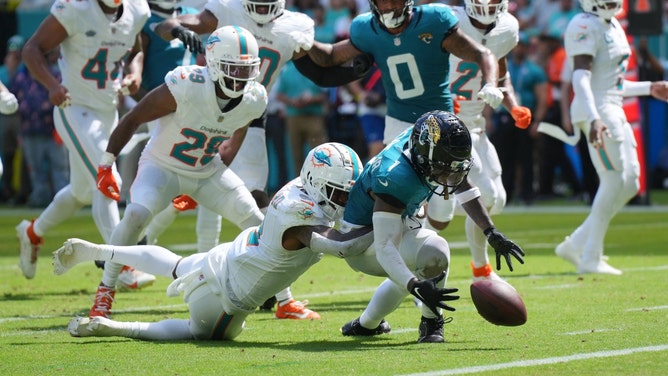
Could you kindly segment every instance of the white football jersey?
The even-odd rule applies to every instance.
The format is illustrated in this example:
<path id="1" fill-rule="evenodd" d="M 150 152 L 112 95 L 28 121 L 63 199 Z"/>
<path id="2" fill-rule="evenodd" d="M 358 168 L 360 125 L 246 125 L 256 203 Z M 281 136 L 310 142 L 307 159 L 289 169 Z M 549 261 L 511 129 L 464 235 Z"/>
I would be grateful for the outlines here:
<path id="1" fill-rule="evenodd" d="M 56 0 L 51 9 L 51 13 L 65 29 L 68 35 L 61 45 L 62 56 L 59 60 L 59 67 L 62 74 L 62 84 L 68 89 L 73 103 L 106 111 L 115 108 L 122 79 L 123 68 L 136 40 L 137 35 L 150 15 L 150 10 L 145 0 L 123 0 L 123 9 L 121 17 L 115 22 L 111 21 L 102 11 L 96 0 Z"/>
<path id="2" fill-rule="evenodd" d="M 218 146 L 225 140 L 231 137 L 236 130 L 243 127 L 263 113 L 267 103 L 267 94 L 265 88 L 254 80 L 247 84 L 244 94 L 236 100 L 230 100 L 230 104 L 238 101 L 238 104 L 225 112 L 220 109 L 215 92 L 215 83 L 210 78 L 206 67 L 194 65 L 176 68 L 165 75 L 165 82 L 176 102 L 177 108 L 175 112 L 158 119 L 142 157 L 150 158 L 171 171 L 190 177 L 205 178 L 211 175 L 222 163 L 218 155 Z"/>
<path id="3" fill-rule="evenodd" d="M 260 75 L 256 80 L 264 85 L 269 92 L 284 65 L 291 60 L 297 46 L 306 41 L 314 42 L 314 23 L 311 18 L 301 13 L 284 10 L 282 15 L 271 22 L 261 25 L 252 20 L 245 12 L 240 0 L 210 0 L 205 7 L 218 19 L 218 27 L 229 25 L 238 25 L 250 31 L 257 40 L 261 60 Z"/>
<path id="4" fill-rule="evenodd" d="M 460 108 L 459 116 L 466 122 L 469 129 L 476 126 L 472 120 L 480 117 L 486 103 L 476 97 L 483 85 L 481 70 L 475 62 L 465 61 L 451 54 L 450 61 L 450 72 L 449 76 L 452 94 L 467 98 L 463 100 L 459 100 Z M 519 36 L 519 25 L 517 20 L 514 16 L 507 12 L 500 14 L 496 22 L 496 26 L 486 34 L 472 25 L 464 7 L 451 7 L 459 20 L 459 28 L 469 37 L 490 49 L 493 54 L 499 59 L 504 57 L 517 45 Z"/>
<path id="5" fill-rule="evenodd" d="M 609 23 L 600 20 L 597 16 L 586 13 L 580 13 L 570 21 L 565 33 L 564 38 L 568 63 L 572 69 L 574 56 L 581 55 L 588 55 L 593 57 L 591 88 L 598 108 L 604 103 L 611 103 L 622 106 L 624 77 L 626 72 L 631 51 L 625 32 L 619 22 L 613 17 Z M 586 121 L 587 113 L 581 101 L 574 98 L 571 110 L 572 122 Z"/>
<path id="6" fill-rule="evenodd" d="M 282 245 L 283 234 L 287 229 L 298 226 L 333 226 L 319 208 L 314 200 L 308 196 L 301 184 L 300 178 L 296 178 L 287 184 L 274 195 L 261 225 L 246 230 L 236 237 L 233 245 L 226 253 L 210 252 L 210 257 L 226 258 L 224 262 L 220 260 L 210 261 L 210 265 L 223 265 L 227 273 L 214 273 L 219 276 L 227 275 L 227 283 L 222 283 L 230 293 L 230 298 L 234 303 L 243 307 L 258 307 L 266 300 L 267 292 L 277 292 L 289 286 L 311 266 L 321 259 L 322 253 L 314 252 L 308 247 L 297 250 L 285 250 Z"/>

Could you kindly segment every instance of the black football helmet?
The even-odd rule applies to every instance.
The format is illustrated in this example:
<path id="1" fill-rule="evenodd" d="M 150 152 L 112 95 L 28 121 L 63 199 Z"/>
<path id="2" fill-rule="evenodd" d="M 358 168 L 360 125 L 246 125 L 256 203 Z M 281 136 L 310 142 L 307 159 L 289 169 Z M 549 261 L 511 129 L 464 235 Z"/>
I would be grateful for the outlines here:
<path id="1" fill-rule="evenodd" d="M 411 160 L 417 172 L 431 185 L 439 185 L 444 187 L 442 195 L 451 194 L 461 185 L 471 168 L 471 157 L 472 143 L 470 134 L 464 123 L 454 114 L 444 111 L 433 111 L 424 114 L 417 120 L 413 128 L 408 147 L 411 155 Z"/>

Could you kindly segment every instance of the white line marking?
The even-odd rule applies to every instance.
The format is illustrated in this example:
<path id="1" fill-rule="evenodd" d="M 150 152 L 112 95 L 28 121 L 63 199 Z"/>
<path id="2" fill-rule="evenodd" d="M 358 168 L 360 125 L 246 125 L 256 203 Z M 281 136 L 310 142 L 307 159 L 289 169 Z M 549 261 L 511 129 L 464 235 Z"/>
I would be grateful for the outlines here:
<path id="1" fill-rule="evenodd" d="M 637 308 L 627 309 L 626 312 L 641 311 L 659 310 L 668 309 L 668 305 L 664 305 L 662 306 L 647 307 Z"/>
<path id="2" fill-rule="evenodd" d="M 590 353 L 582 353 L 558 357 L 517 361 L 505 363 L 460 368 L 420 373 L 407 374 L 403 376 L 428 376 L 451 375 L 460 375 L 499 370 L 520 367 L 527 367 L 545 365 L 598 358 L 603 358 L 621 356 L 644 352 L 658 352 L 668 350 L 668 344 L 617 350 L 602 351 Z"/>
<path id="3" fill-rule="evenodd" d="M 590 329 L 592 330 L 587 330 L 562 333 L 565 335 L 577 335 L 588 334 L 606 332 L 616 331 L 620 331 L 623 329 Z"/>

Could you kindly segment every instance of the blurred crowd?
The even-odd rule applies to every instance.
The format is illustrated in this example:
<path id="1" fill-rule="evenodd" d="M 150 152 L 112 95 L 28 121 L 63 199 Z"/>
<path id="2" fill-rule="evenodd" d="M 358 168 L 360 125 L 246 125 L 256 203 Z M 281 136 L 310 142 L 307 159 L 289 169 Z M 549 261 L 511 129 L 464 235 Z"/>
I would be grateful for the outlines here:
<path id="1" fill-rule="evenodd" d="M 521 30 L 519 43 L 508 57 L 509 71 L 519 102 L 533 111 L 534 120 L 528 131 L 516 128 L 511 116 L 502 108 L 496 111 L 486 108 L 487 131 L 498 152 L 503 169 L 503 180 L 510 203 L 530 205 L 538 201 L 560 197 L 591 203 L 598 184 L 582 137 L 579 145 L 571 146 L 538 132 L 536 127 L 541 121 L 558 125 L 567 130 L 571 129 L 568 104 L 571 95 L 568 81 L 562 71 L 564 64 L 563 33 L 569 20 L 580 11 L 576 0 L 510 0 L 509 10 L 519 21 Z M 381 150 L 385 109 L 385 93 L 377 70 L 373 69 L 360 81 L 338 88 L 321 88 L 302 76 L 290 62 L 281 73 L 279 81 L 270 94 L 267 125 L 267 144 L 270 162 L 269 194 L 300 173 L 298 169 L 307 151 L 314 146 L 329 141 L 341 142 L 351 146 L 365 162 Z M 0 185 L 0 203 L 45 208 L 56 192 L 68 183 L 68 161 L 67 152 L 54 129 L 51 104 L 44 88 L 31 78 L 20 57 L 25 38 L 15 35 L 4 39 L 0 51 L 3 58 L 0 68 L 0 79 L 19 100 L 20 110 L 14 115 L 0 115 L 0 149 L 4 171 Z M 331 43 L 347 37 L 350 22 L 356 15 L 369 10 L 368 0 L 289 0 L 286 7 L 308 14 L 315 22 L 315 40 Z M 645 39 L 635 41 L 638 64 L 645 74 L 652 74 L 660 79 L 664 74 L 664 66 L 649 52 Z M 0 15 L 7 30 L 16 29 L 16 18 L 7 18 L 10 10 L 4 9 Z M 57 70 L 58 50 L 47 54 L 53 70 Z M 455 6 L 463 6 L 463 2 L 452 0 L 443 2 Z M 182 4 L 201 8 L 203 4 L 190 1 Z"/>

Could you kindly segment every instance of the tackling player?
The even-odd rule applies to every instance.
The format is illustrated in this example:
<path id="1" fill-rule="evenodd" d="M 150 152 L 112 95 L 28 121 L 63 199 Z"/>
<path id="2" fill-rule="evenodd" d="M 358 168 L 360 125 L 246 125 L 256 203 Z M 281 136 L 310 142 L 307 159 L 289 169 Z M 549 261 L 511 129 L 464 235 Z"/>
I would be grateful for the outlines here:
<path id="1" fill-rule="evenodd" d="M 369 227 L 343 234 L 333 228 L 334 222 L 340 219 L 350 191 L 362 168 L 361 160 L 351 148 L 337 143 L 325 143 L 311 150 L 304 163 L 299 177 L 286 184 L 273 198 L 261 225 L 244 231 L 232 242 L 219 245 L 206 253 L 199 253 L 183 258 L 160 246 L 138 246 L 122 247 L 94 244 L 77 239 L 70 239 L 54 255 L 55 274 L 62 274 L 77 263 L 98 258 L 126 263 L 146 271 L 176 279 L 167 290 L 171 297 L 183 293 L 190 312 L 190 319 L 173 319 L 149 323 L 112 321 L 103 317 L 74 317 L 67 326 L 71 335 L 77 337 L 100 336 L 119 336 L 150 340 L 232 340 L 241 333 L 246 317 L 267 299 L 292 283 L 312 265 L 319 261 L 324 253 L 344 258 L 363 251 L 371 244 L 373 238 Z"/>

